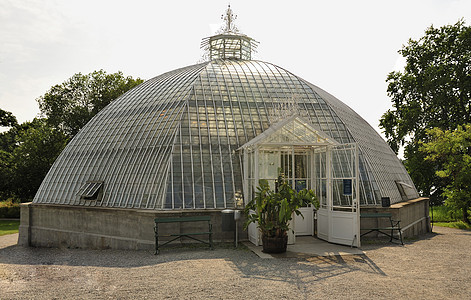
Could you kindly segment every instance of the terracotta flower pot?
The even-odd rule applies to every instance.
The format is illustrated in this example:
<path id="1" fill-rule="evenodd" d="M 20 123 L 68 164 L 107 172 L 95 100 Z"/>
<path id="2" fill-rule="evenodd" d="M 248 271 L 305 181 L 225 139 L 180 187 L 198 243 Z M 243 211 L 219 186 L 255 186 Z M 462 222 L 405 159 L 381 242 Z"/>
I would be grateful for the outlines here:
<path id="1" fill-rule="evenodd" d="M 262 236 L 263 252 L 266 253 L 282 253 L 286 252 L 287 246 L 288 236 L 286 235 L 282 237 L 270 237 Z"/>

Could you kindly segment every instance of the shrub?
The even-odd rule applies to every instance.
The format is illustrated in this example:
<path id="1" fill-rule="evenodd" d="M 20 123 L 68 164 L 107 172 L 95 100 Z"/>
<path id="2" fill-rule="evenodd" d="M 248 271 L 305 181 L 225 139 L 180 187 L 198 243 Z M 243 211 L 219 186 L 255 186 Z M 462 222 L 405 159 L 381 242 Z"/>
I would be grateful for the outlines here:
<path id="1" fill-rule="evenodd" d="M 450 207 L 448 206 L 443 205 L 439 206 L 434 206 L 430 208 L 430 216 L 432 216 L 432 210 L 433 212 L 433 222 L 454 222 L 460 220 L 462 216 L 462 212 L 461 210 L 457 210 Z"/>
<path id="2" fill-rule="evenodd" d="M 0 218 L 20 218 L 20 204 L 15 201 L 13 200 L 15 199 L 7 199 L 9 200 L 0 202 Z"/>

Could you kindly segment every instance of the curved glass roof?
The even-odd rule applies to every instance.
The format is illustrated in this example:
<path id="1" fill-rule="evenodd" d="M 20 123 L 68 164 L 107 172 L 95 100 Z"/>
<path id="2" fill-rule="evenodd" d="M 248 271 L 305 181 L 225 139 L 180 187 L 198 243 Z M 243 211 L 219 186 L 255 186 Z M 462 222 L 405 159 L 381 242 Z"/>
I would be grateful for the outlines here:
<path id="1" fill-rule="evenodd" d="M 236 150 L 269 128 L 276 121 L 272 114 L 281 106 L 291 106 L 316 129 L 340 143 L 358 142 L 360 152 L 360 196 L 362 205 L 377 205 L 383 195 L 390 197 L 393 204 L 404 199 L 398 186 L 409 186 L 408 197 L 418 196 L 411 180 L 402 164 L 384 141 L 371 126 L 346 105 L 328 93 L 281 68 L 269 63 L 258 61 L 232 60 L 216 60 L 175 70 L 149 80 L 115 100 L 91 120 L 67 146 L 56 161 L 43 182 L 34 200 L 37 203 L 156 209 L 174 209 L 219 208 L 234 207 L 235 194 L 242 194 L 241 157 Z"/>
<path id="2" fill-rule="evenodd" d="M 403 165 L 385 142 L 370 125 L 351 109 L 333 96 L 287 71 L 270 63 L 249 60 L 258 42 L 240 33 L 233 22 L 236 17 L 229 6 L 224 17 L 225 25 L 217 35 L 204 39 L 202 45 L 211 61 L 171 71 L 147 81 L 115 100 L 92 119 L 67 146 L 55 162 L 38 191 L 33 202 L 73 205 L 155 209 L 205 209 L 234 207 L 236 198 L 242 195 L 242 157 L 238 149 L 266 131 L 275 123 L 294 114 L 306 120 L 322 136 L 342 144 L 355 142 L 359 145 L 360 199 L 362 205 L 377 205 L 382 197 L 390 197 L 392 203 L 417 197 L 417 192 Z"/>

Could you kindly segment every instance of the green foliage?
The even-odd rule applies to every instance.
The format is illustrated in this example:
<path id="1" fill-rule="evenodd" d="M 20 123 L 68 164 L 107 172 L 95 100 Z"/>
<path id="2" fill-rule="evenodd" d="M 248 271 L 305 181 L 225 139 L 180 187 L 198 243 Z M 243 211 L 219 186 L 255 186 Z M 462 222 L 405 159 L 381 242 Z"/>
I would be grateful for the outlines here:
<path id="1" fill-rule="evenodd" d="M 456 221 L 458 222 L 440 222 L 434 223 L 434 226 L 446 227 L 453 228 L 468 230 L 471 230 L 471 225 L 467 223 L 465 223 L 461 221 Z"/>
<path id="2" fill-rule="evenodd" d="M 248 203 L 245 208 L 245 213 L 247 220 L 245 224 L 246 229 L 250 223 L 256 223 L 264 235 L 270 237 L 281 237 L 285 235 L 289 229 L 289 223 L 294 213 L 301 215 L 299 208 L 312 204 L 318 207 L 319 204 L 313 191 L 305 189 L 297 192 L 285 181 L 279 178 L 280 183 L 277 187 L 277 192 L 271 191 L 267 180 L 260 180 L 257 190 L 255 198 Z"/>
<path id="3" fill-rule="evenodd" d="M 68 138 L 60 131 L 49 127 L 44 119 L 34 119 L 34 120 L 12 128 L 7 132 L 3 133 L 0 137 L 1 144 L 3 149 L 0 149 L 0 173 L 3 179 L 0 183 L 0 197 L 4 199 L 15 196 L 24 200 L 22 201 L 30 201 L 33 197 L 47 172 L 54 161 L 66 145 Z"/>
<path id="4" fill-rule="evenodd" d="M 455 24 L 436 28 L 432 26 L 425 31 L 425 35 L 417 41 L 411 39 L 399 52 L 406 60 L 406 65 L 404 71 L 390 73 L 387 78 L 388 86 L 388 94 L 391 99 L 393 107 L 384 114 L 380 120 L 380 124 L 392 149 L 397 153 L 401 146 L 405 146 L 404 153 L 406 161 L 405 165 L 416 185 L 423 195 L 433 198 L 442 193 L 444 188 L 448 183 L 446 178 L 437 176 L 435 171 L 442 168 L 439 161 L 424 161 L 424 155 L 418 151 L 420 141 L 429 141 L 425 130 L 436 127 L 443 129 L 454 129 L 459 125 L 471 122 L 471 27 L 465 26 L 464 21 L 460 21 Z"/>
<path id="5" fill-rule="evenodd" d="M 16 118 L 10 113 L 0 109 L 0 127 L 12 127 L 7 131 L 0 133 L 0 199 L 7 199 L 14 196 L 28 202 L 33 198 L 43 179 L 57 157 L 71 138 L 96 114 L 108 104 L 125 92 L 143 82 L 142 80 L 124 76 L 121 72 L 109 74 L 101 70 L 86 75 L 76 74 L 62 84 L 53 86 L 46 94 L 38 99 L 43 118 L 37 118 L 32 121 L 21 124 L 17 124 Z"/>
<path id="6" fill-rule="evenodd" d="M 439 222 L 453 222 L 457 221 L 461 218 L 462 214 L 462 212 L 461 211 L 457 211 L 450 207 L 445 205 L 441 205 L 439 206 L 434 206 L 430 207 L 430 210 L 429 215 L 432 216 L 433 214 L 433 221 L 434 223 Z"/>
<path id="7" fill-rule="evenodd" d="M 4 207 L 8 207 L 19 206 L 20 201 L 19 200 L 19 199 L 13 197 L 11 198 L 10 198 L 5 201 L 0 201 L 0 208 Z"/>
<path id="8" fill-rule="evenodd" d="M 427 154 L 426 160 L 438 162 L 443 168 L 436 170 L 436 175 L 441 178 L 445 178 L 449 181 L 442 193 L 446 199 L 444 204 L 456 210 L 461 210 L 463 214 L 463 222 L 470 223 L 468 211 L 471 206 L 471 125 L 467 124 L 462 126 L 459 125 L 456 130 L 443 130 L 439 128 L 434 128 L 426 131 L 430 138 L 428 143 L 422 143 L 420 151 Z"/>
<path id="9" fill-rule="evenodd" d="M 19 228 L 20 222 L 16 220 L 0 220 L 0 236 L 6 235 L 9 234 L 17 233 Z"/>
<path id="10" fill-rule="evenodd" d="M 5 218 L 20 218 L 20 206 L 17 200 L 18 199 L 9 199 L 6 201 L 1 201 L 0 204 L 0 219 Z"/>
<path id="11" fill-rule="evenodd" d="M 67 144 L 68 139 L 61 131 L 49 127 L 44 119 L 34 119 L 28 129 L 19 133 L 17 137 L 17 147 L 13 150 L 11 163 L 12 171 L 12 182 L 14 194 L 22 199 L 29 200 L 33 198 L 43 179 L 49 170 L 55 160 Z"/>
<path id="12" fill-rule="evenodd" d="M 17 124 L 17 120 L 15 116 L 10 112 L 5 111 L 1 109 L 0 110 L 0 127 L 9 127 L 16 126 Z"/>
<path id="13" fill-rule="evenodd" d="M 6 151 L 0 150 L 0 199 L 6 199 L 11 196 L 11 192 L 10 187 L 11 187 L 12 169 L 11 167 L 12 155 Z"/>
<path id="14" fill-rule="evenodd" d="M 47 119 L 49 125 L 54 128 L 61 129 L 70 139 L 95 115 L 102 109 L 111 102 L 127 91 L 143 82 L 140 78 L 134 79 L 130 76 L 126 77 L 120 72 L 109 74 L 102 70 L 85 75 L 78 73 L 74 75 L 62 84 L 53 86 L 47 93 L 37 99 L 41 112 Z"/>
<path id="15" fill-rule="evenodd" d="M 430 198 L 431 203 L 434 205 L 440 205 L 444 202 L 441 196 L 443 192 L 443 188 L 447 185 L 448 181 L 446 178 L 442 178 L 437 175 L 435 171 L 441 167 L 439 163 L 424 159 L 428 156 L 419 150 L 420 146 L 420 141 L 417 143 L 406 145 L 406 150 L 404 154 L 405 158 L 404 164 L 414 182 L 417 189 Z"/>

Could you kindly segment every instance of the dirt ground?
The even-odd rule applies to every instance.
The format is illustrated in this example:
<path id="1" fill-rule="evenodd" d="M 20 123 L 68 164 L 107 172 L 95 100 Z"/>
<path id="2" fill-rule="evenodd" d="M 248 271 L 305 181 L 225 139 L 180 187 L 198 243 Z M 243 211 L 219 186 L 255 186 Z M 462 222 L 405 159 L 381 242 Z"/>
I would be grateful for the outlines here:
<path id="1" fill-rule="evenodd" d="M 16 246 L 17 234 L 0 237 L 0 299 L 325 299 L 372 299 L 383 298 L 406 299 L 416 298 L 427 299 L 469 299 L 471 292 L 471 232 L 454 229 L 434 227 L 434 232 L 415 240 L 408 240 L 404 246 L 381 242 L 363 245 L 364 255 L 262 259 L 244 247 L 234 249 L 227 245 L 220 245 L 213 251 L 198 247 L 166 249 L 158 256 L 149 251 L 134 251 L 27 248 Z"/>

